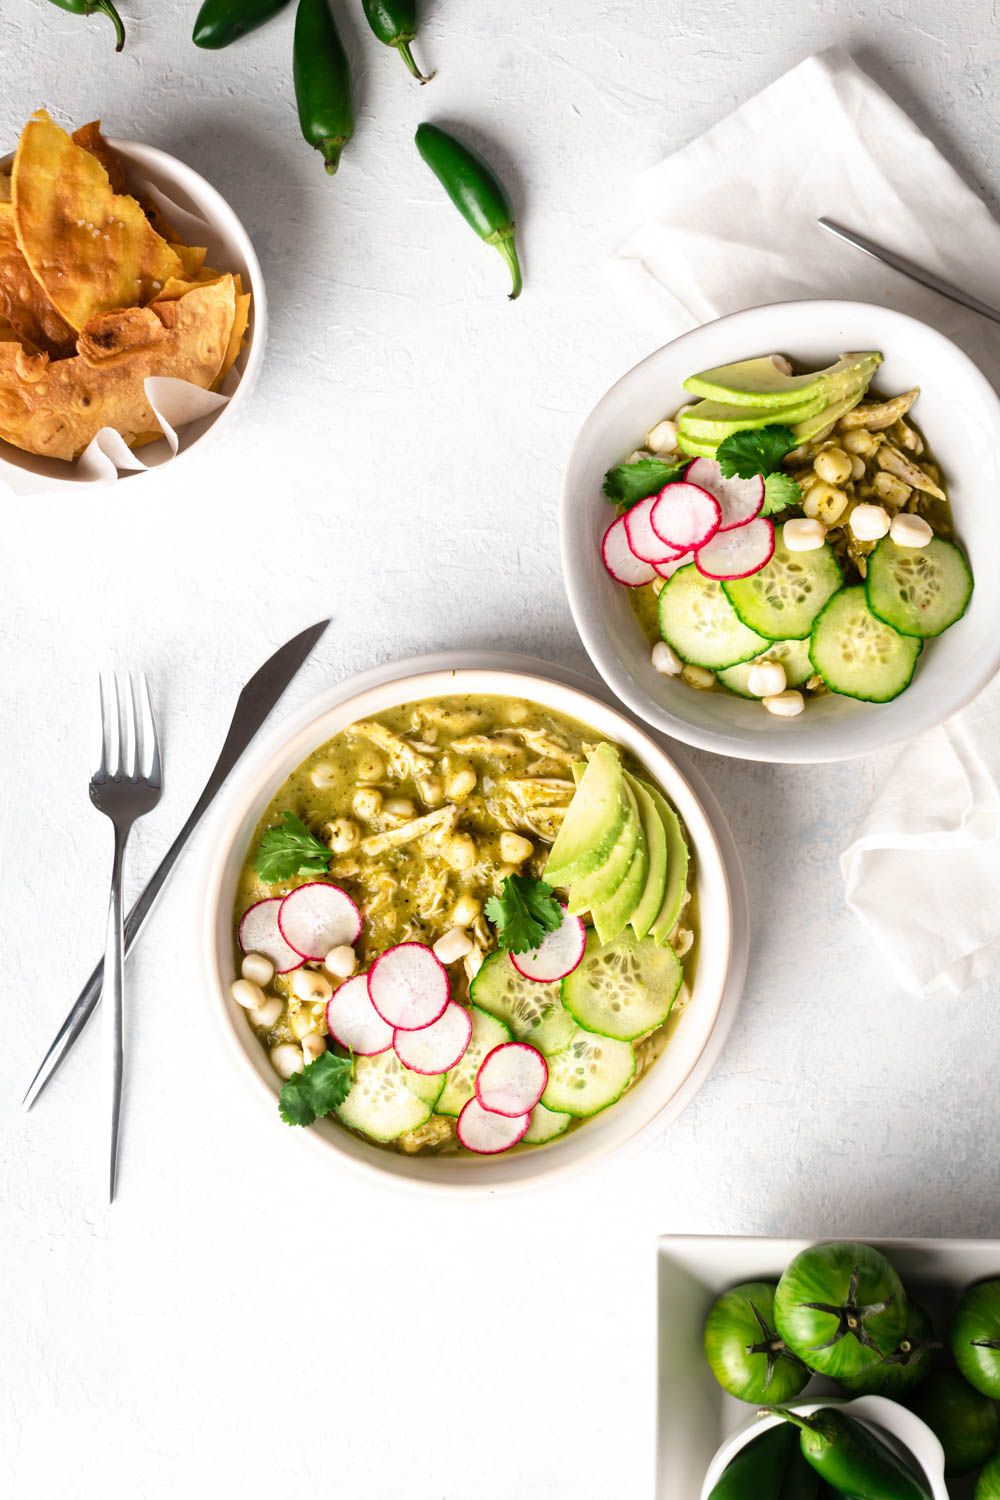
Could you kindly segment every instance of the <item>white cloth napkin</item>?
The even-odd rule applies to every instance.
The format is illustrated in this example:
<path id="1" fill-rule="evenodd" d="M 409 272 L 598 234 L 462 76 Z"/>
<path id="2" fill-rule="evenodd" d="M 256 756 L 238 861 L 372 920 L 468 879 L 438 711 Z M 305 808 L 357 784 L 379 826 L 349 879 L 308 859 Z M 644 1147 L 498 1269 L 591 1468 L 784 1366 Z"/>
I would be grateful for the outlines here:
<path id="1" fill-rule="evenodd" d="M 939 328 L 967 351 L 996 385 L 1000 383 L 1000 343 L 995 326 L 832 239 L 815 222 L 823 214 L 854 226 L 994 305 L 1000 305 L 1000 228 L 980 199 L 902 110 L 838 48 L 806 60 L 695 141 L 643 174 L 636 183 L 637 223 L 609 265 L 613 280 L 661 342 L 721 314 L 780 299 L 838 295 L 898 307 Z M 1000 683 L 993 683 L 965 713 L 906 747 L 878 792 L 859 836 L 841 857 L 847 899 L 910 992 L 954 993 L 1000 966 Z"/>

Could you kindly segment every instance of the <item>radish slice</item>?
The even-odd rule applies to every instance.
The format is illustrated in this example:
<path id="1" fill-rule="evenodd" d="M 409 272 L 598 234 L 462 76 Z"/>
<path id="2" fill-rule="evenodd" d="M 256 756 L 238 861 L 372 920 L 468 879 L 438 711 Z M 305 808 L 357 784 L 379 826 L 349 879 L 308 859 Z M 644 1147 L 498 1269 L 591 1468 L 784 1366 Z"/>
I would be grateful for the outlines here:
<path id="1" fill-rule="evenodd" d="M 695 549 L 690 549 L 665 563 L 658 563 L 654 565 L 657 573 L 660 577 L 668 579 L 681 568 L 695 562 Z"/>
<path id="2" fill-rule="evenodd" d="M 292 948 L 282 936 L 278 921 L 278 914 L 284 898 L 275 897 L 262 899 L 246 910 L 239 924 L 238 940 L 243 953 L 260 953 L 271 961 L 277 973 L 287 973 L 301 966 L 303 960 L 302 955 Z"/>
<path id="3" fill-rule="evenodd" d="M 752 575 L 764 567 L 773 555 L 775 543 L 773 523 L 768 519 L 759 517 L 739 527 L 718 534 L 707 544 L 697 550 L 695 561 L 699 571 L 706 577 L 716 580 L 732 580 Z"/>
<path id="4" fill-rule="evenodd" d="M 625 526 L 625 516 L 619 516 L 606 530 L 602 544 L 602 556 L 606 569 L 615 581 L 633 589 L 652 582 L 656 575 L 652 565 L 639 559 L 631 550 Z"/>
<path id="5" fill-rule="evenodd" d="M 326 1024 L 331 1037 L 343 1047 L 360 1056 L 373 1056 L 387 1051 L 393 1045 L 393 1030 L 377 1012 L 371 1002 L 368 990 L 367 976 L 362 974 L 350 978 L 336 990 L 326 1006 Z"/>
<path id="6" fill-rule="evenodd" d="M 678 549 L 666 542 L 654 531 L 650 522 L 650 514 L 659 497 L 650 496 L 630 508 L 623 516 L 626 535 L 630 549 L 638 559 L 655 565 L 676 556 Z"/>
<path id="7" fill-rule="evenodd" d="M 514 1117 L 506 1117 L 485 1109 L 474 1095 L 462 1109 L 457 1120 L 456 1130 L 459 1141 L 466 1149 L 481 1154 L 498 1154 L 517 1144 L 523 1137 L 530 1125 L 530 1112 Z"/>
<path id="8" fill-rule="evenodd" d="M 765 493 L 764 477 L 759 475 L 749 478 L 723 477 L 718 461 L 701 456 L 687 470 L 687 479 L 708 491 L 718 500 L 721 509 L 720 532 L 744 525 L 758 515 L 763 506 Z"/>
<path id="9" fill-rule="evenodd" d="M 393 1028 L 402 1031 L 417 1031 L 432 1024 L 443 1014 L 450 1000 L 450 982 L 446 970 L 430 949 L 422 944 L 409 942 L 397 945 L 381 954 L 376 960 L 368 975 L 368 990 L 373 1005 L 381 1017 Z"/>
<path id="10" fill-rule="evenodd" d="M 300 886 L 287 895 L 281 903 L 278 913 L 278 925 L 285 942 L 305 960 L 322 960 L 335 947 L 355 944 L 361 932 L 362 920 L 359 909 L 347 894 L 337 886 L 325 881 L 315 881 Z"/>
<path id="11" fill-rule="evenodd" d="M 580 917 L 570 915 L 564 906 L 562 923 L 556 930 L 547 933 L 539 947 L 532 951 L 510 955 L 513 966 L 525 978 L 539 982 L 552 982 L 562 979 L 572 972 L 582 961 L 586 943 L 586 930 Z"/>
<path id="12" fill-rule="evenodd" d="M 708 541 L 719 528 L 721 513 L 720 501 L 706 490 L 686 481 L 679 481 L 664 487 L 651 511 L 650 522 L 655 532 L 678 552 L 698 547 Z"/>
<path id="13" fill-rule="evenodd" d="M 393 1042 L 398 1059 L 408 1068 L 420 1074 L 433 1075 L 446 1072 L 457 1065 L 464 1055 L 471 1039 L 473 1024 L 471 1011 L 452 1000 L 437 1021 L 416 1031 L 397 1030 L 394 1034 Z"/>
<path id="14" fill-rule="evenodd" d="M 539 1102 L 548 1080 L 548 1068 L 544 1057 L 537 1049 L 525 1043 L 512 1042 L 501 1044 L 493 1049 L 482 1062 L 476 1080 L 476 1095 L 485 1110 L 510 1118 L 519 1117 L 525 1112 L 529 1112 Z"/>

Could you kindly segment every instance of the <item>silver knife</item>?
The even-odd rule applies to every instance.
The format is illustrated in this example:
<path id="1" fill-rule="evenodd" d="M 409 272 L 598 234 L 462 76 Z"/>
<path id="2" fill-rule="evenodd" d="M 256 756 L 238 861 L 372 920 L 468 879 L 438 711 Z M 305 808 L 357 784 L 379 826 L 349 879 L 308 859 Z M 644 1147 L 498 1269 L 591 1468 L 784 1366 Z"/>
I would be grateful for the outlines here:
<path id="1" fill-rule="evenodd" d="M 849 229 L 825 217 L 820 217 L 818 223 L 829 233 L 943 296 L 978 313 L 995 322 L 1000 323 L 1000 311 L 965 292 L 906 258 Z"/>
<path id="2" fill-rule="evenodd" d="M 315 624 L 284 644 L 264 663 L 242 689 L 226 739 L 212 773 L 185 824 L 126 918 L 124 929 L 125 954 L 128 954 L 183 848 L 229 774 L 311 652 L 329 624 L 329 619 Z M 22 1102 L 29 1110 L 66 1057 L 99 1001 L 103 982 L 103 960 L 95 969 L 65 1019 L 32 1080 Z"/>

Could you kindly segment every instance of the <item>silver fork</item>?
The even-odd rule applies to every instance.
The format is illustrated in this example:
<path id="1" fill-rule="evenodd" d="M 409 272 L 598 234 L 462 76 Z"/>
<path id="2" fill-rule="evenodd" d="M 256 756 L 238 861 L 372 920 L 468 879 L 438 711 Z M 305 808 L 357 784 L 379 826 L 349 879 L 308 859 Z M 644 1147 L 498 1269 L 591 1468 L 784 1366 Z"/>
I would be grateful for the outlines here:
<path id="1" fill-rule="evenodd" d="M 124 934 L 123 869 L 126 844 L 134 822 L 157 806 L 162 790 L 161 764 L 155 725 L 145 674 L 139 675 L 139 687 L 129 672 L 127 695 L 120 689 L 117 674 L 111 676 L 112 693 L 106 695 L 104 677 L 100 681 L 102 748 L 100 765 L 91 780 L 89 790 L 92 804 L 112 821 L 114 829 L 114 852 L 104 968 L 105 1019 L 111 1068 L 111 1134 L 109 1202 L 115 1198 L 124 1055 Z"/>

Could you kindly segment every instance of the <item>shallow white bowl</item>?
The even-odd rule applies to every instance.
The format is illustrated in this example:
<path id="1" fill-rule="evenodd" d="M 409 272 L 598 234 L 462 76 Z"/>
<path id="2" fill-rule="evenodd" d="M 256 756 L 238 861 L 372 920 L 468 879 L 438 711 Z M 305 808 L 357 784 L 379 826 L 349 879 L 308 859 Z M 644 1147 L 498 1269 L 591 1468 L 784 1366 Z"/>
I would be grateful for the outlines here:
<path id="1" fill-rule="evenodd" d="M 225 1036 L 237 1061 L 273 1117 L 275 1129 L 319 1143 L 329 1156 L 405 1182 L 462 1190 L 522 1185 L 583 1163 L 625 1144 L 653 1125 L 664 1126 L 690 1101 L 720 1051 L 742 992 L 748 945 L 745 890 L 737 850 L 715 801 L 699 777 L 616 708 L 592 695 L 574 674 L 521 658 L 452 653 L 384 668 L 345 683 L 320 696 L 276 732 L 239 774 L 214 820 L 213 852 L 203 900 L 208 1003 L 223 1020 Z M 327 1118 L 296 1132 L 282 1124 L 276 1108 L 281 1085 L 242 1010 L 228 995 L 235 973 L 232 930 L 236 884 L 249 842 L 261 814 L 284 780 L 312 750 L 352 722 L 408 701 L 462 692 L 506 695 L 532 700 L 582 721 L 636 754 L 684 818 L 695 852 L 702 942 L 690 1000 L 661 1059 L 619 1103 L 567 1136 L 544 1146 L 493 1158 L 406 1156 L 373 1146 Z"/>
<path id="2" fill-rule="evenodd" d="M 907 738 L 940 723 L 971 700 L 1000 667 L 1000 624 L 997 592 L 990 581 L 1000 574 L 1000 399 L 972 361 L 941 333 L 898 311 L 847 301 L 804 301 L 773 304 L 726 316 L 678 338 L 641 362 L 610 389 L 586 420 L 571 454 L 562 501 L 561 538 L 565 582 L 576 625 L 592 661 L 617 696 L 650 724 L 696 747 L 740 758 L 782 762 L 819 762 L 851 758 Z M 880 350 L 886 359 L 876 378 L 879 391 L 893 393 L 919 385 L 922 391 L 914 413 L 942 468 L 951 498 L 958 537 L 968 554 L 978 584 L 965 617 L 940 638 L 926 643 L 912 685 L 893 703 L 873 706 L 831 694 L 809 704 L 797 719 L 776 720 L 759 705 L 727 694 L 699 692 L 653 671 L 647 643 L 633 613 L 628 592 L 607 575 L 600 558 L 599 539 L 615 513 L 601 493 L 604 473 L 642 443 L 645 432 L 659 419 L 684 403 L 683 379 L 703 368 L 777 351 L 818 369 L 848 350 Z"/>
<path id="3" fill-rule="evenodd" d="M 872 1429 L 916 1469 L 929 1486 L 933 1500 L 950 1500 L 944 1474 L 944 1454 L 941 1443 L 923 1420 L 897 1402 L 878 1396 L 867 1396 L 853 1399 L 829 1398 L 823 1401 L 793 1401 L 786 1404 L 790 1409 L 807 1416 L 826 1406 L 836 1405 L 849 1409 L 851 1415 Z M 702 1500 L 710 1500 L 711 1492 L 734 1457 L 764 1432 L 781 1424 L 782 1418 L 771 1415 L 761 1417 L 751 1414 L 739 1428 L 724 1441 L 712 1461 L 701 1490 Z"/>
<path id="4" fill-rule="evenodd" d="M 130 190 L 155 189 L 182 209 L 204 220 L 207 228 L 196 243 L 207 245 L 207 264 L 242 277 L 243 288 L 253 293 L 247 332 L 240 352 L 221 390 L 229 399 L 226 406 L 204 418 L 184 425 L 180 430 L 181 448 L 173 457 L 165 438 L 138 449 L 138 456 L 150 470 L 169 462 L 176 465 L 202 446 L 209 433 L 218 434 L 232 420 L 254 388 L 263 359 L 267 333 L 266 293 L 259 261 L 245 227 L 222 195 L 192 168 L 162 150 L 141 143 L 113 139 L 109 142 L 127 166 Z M 31 454 L 0 440 L 0 485 L 6 477 L 17 493 L 50 491 L 93 482 L 79 476 L 71 463 Z M 142 477 L 143 470 L 119 472 L 118 482 Z M 6 167 L 12 159 L 8 154 L 0 164 Z"/>

